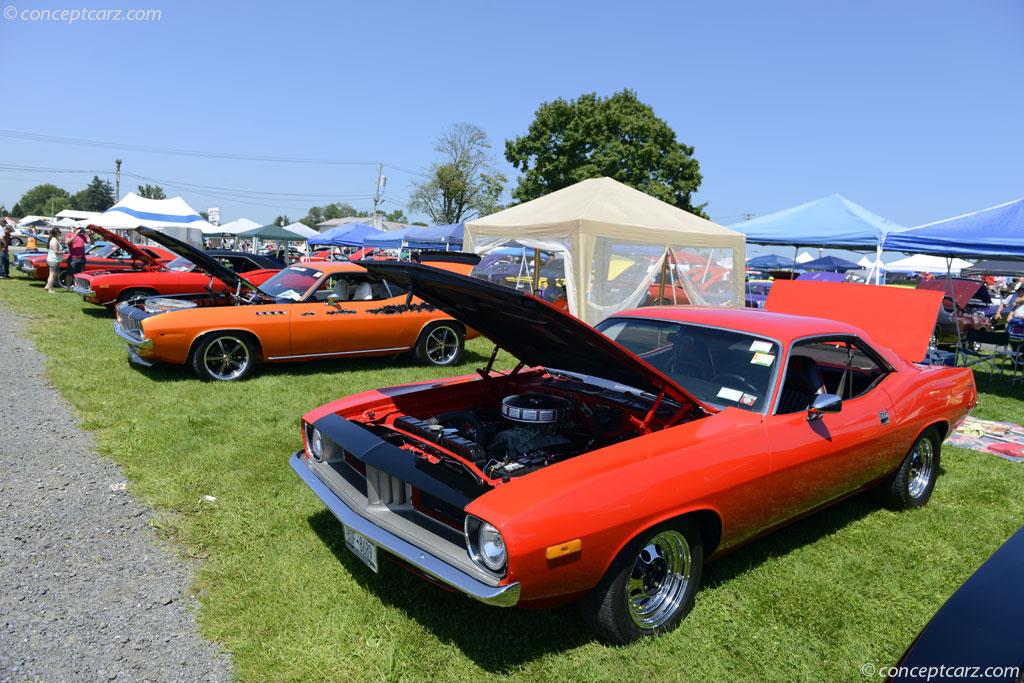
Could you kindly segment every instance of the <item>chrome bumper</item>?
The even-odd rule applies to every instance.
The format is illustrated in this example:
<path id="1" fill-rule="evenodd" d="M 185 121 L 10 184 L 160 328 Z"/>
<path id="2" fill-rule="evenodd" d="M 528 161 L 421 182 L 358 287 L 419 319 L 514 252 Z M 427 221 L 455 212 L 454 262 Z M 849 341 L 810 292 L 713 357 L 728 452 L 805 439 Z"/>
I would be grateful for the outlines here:
<path id="1" fill-rule="evenodd" d="M 82 287 L 77 284 L 71 287 L 71 291 L 84 297 L 95 297 L 96 293 L 92 290 L 87 288 Z"/>
<path id="2" fill-rule="evenodd" d="M 347 505 L 311 471 L 304 457 L 304 452 L 300 450 L 293 454 L 290 460 L 291 467 L 342 523 L 371 540 L 374 544 L 444 584 L 481 602 L 499 607 L 511 607 L 518 603 L 520 596 L 520 584 L 516 582 L 500 586 L 490 586 L 480 581 L 382 528 L 360 515 Z"/>
<path id="3" fill-rule="evenodd" d="M 152 340 L 146 339 L 140 339 L 125 331 L 121 326 L 119 322 L 114 322 L 114 330 L 117 335 L 128 342 L 132 346 L 141 349 L 148 349 L 152 348 L 153 344 Z"/>

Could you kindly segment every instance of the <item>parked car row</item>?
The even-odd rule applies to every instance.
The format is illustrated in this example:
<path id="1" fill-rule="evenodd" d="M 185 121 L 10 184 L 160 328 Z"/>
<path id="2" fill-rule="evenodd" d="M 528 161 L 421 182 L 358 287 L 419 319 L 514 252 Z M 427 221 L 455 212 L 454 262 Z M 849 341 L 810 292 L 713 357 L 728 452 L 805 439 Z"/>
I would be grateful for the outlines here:
<path id="1" fill-rule="evenodd" d="M 692 608 L 705 564 L 785 524 L 861 491 L 871 490 L 895 510 L 927 504 L 938 478 L 942 442 L 977 403 L 971 369 L 920 366 L 943 295 L 880 287 L 866 310 L 857 284 L 777 281 L 749 308 L 648 307 L 617 313 L 593 328 L 571 315 L 558 303 L 469 275 L 477 256 L 425 251 L 417 261 L 310 261 L 281 268 L 248 254 L 200 250 L 157 231 L 139 228 L 137 233 L 160 246 L 140 247 L 104 234 L 129 268 L 86 271 L 73 287 L 89 303 L 115 307 L 114 328 L 134 365 L 188 365 L 205 381 L 238 381 L 250 376 L 259 364 L 354 356 L 389 356 L 410 351 L 424 364 L 447 366 L 461 362 L 466 338 L 480 334 L 495 345 L 489 361 L 472 374 L 363 392 L 313 409 L 303 416 L 289 465 L 342 523 L 346 547 L 374 573 L 387 558 L 440 585 L 490 605 L 539 607 L 578 602 L 583 618 L 602 639 L 619 644 L 674 630 Z M 493 367 L 500 348 L 519 361 L 510 372 Z M 901 311 L 901 326 L 891 325 L 890 310 Z"/>

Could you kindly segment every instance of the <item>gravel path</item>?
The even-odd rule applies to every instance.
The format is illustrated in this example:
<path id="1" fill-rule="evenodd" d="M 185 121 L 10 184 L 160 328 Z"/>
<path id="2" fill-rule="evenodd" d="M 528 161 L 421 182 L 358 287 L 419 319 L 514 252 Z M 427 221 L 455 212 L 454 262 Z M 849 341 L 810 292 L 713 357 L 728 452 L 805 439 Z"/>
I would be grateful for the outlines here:
<path id="1" fill-rule="evenodd" d="M 190 681 L 230 679 L 230 666 L 214 645 L 199 637 L 192 611 L 194 601 L 187 595 L 188 567 L 167 548 L 161 546 L 149 524 L 150 513 L 124 489 L 124 475 L 116 465 L 95 455 L 91 435 L 80 430 L 69 407 L 45 380 L 41 355 L 24 336 L 24 320 L 0 306 L 0 364 L 3 389 L 0 393 L 0 681 L 159 680 Z"/>

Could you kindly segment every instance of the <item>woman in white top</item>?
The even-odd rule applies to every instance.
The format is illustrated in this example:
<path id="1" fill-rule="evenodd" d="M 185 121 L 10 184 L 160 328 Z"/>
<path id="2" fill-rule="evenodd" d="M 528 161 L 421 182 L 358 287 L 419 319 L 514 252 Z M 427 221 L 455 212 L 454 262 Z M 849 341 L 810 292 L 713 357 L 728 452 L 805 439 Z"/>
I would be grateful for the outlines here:
<path id="1" fill-rule="evenodd" d="M 50 235 L 46 260 L 49 271 L 45 288 L 50 294 L 54 293 L 54 286 L 56 282 L 58 267 L 63 257 L 64 247 L 60 240 L 60 230 L 57 228 L 52 228 L 49 233 Z"/>

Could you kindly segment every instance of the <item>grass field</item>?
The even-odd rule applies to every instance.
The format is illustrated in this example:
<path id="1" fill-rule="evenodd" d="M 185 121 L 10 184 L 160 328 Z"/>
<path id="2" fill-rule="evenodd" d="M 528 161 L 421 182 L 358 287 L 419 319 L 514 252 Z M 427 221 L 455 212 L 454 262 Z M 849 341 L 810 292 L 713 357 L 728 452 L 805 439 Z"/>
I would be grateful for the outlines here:
<path id="1" fill-rule="evenodd" d="M 695 609 L 674 634 L 620 649 L 594 642 L 572 608 L 538 612 L 490 608 L 432 587 L 387 562 L 375 576 L 345 551 L 340 526 L 288 467 L 287 458 L 299 445 L 298 419 L 305 411 L 340 396 L 370 388 L 437 376 L 439 370 L 417 367 L 410 359 L 332 362 L 264 368 L 250 381 L 233 384 L 202 384 L 186 368 L 130 368 L 109 314 L 68 293 L 50 296 L 21 276 L 0 283 L 0 304 L 31 318 L 30 333 L 38 348 L 49 356 L 49 376 L 96 436 L 102 452 L 124 467 L 132 492 L 157 509 L 160 531 L 198 564 L 194 588 L 201 606 L 198 617 L 204 634 L 232 654 L 236 674 L 241 680 L 480 679 L 496 675 L 521 679 L 596 680 L 859 680 L 861 664 L 892 665 L 935 610 L 1024 520 L 1024 467 L 988 455 L 949 448 L 943 451 L 942 474 L 930 504 L 917 512 L 895 513 L 880 508 L 868 497 L 857 497 L 802 521 L 707 567 Z M 976 416 L 997 419 L 1024 420 L 1024 389 L 978 379 L 982 394 Z M 485 362 L 489 347 L 480 340 L 470 343 L 465 364 L 449 372 L 465 373 Z"/>

